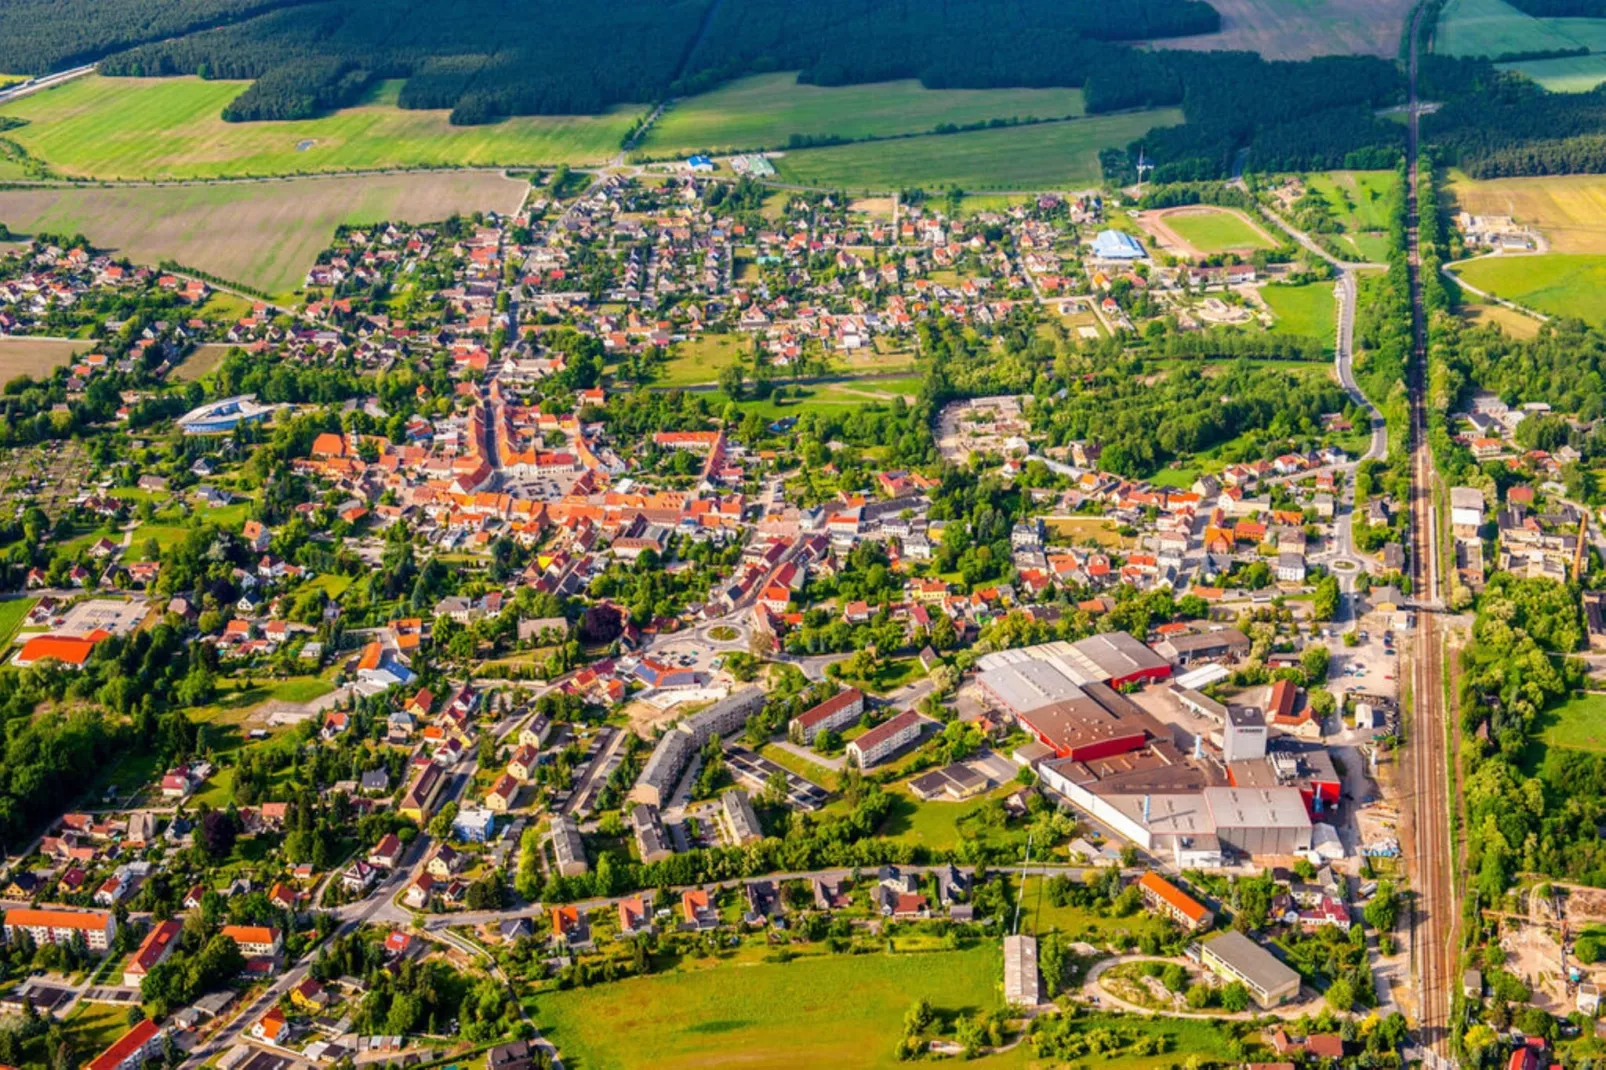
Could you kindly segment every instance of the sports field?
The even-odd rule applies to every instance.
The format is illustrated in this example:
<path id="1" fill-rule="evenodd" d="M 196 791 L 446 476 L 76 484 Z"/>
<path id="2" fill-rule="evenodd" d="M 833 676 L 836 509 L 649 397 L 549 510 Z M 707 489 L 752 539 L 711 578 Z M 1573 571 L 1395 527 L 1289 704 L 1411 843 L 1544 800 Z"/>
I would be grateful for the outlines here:
<path id="1" fill-rule="evenodd" d="M 16 336 L 0 336 L 0 383 L 24 374 L 37 378 L 46 378 L 56 367 L 66 364 L 73 356 L 90 352 L 96 344 L 91 341 L 62 340 Z"/>
<path id="2" fill-rule="evenodd" d="M 1276 243 L 1265 229 L 1239 210 L 1206 205 L 1189 206 L 1146 211 L 1139 215 L 1137 223 L 1143 232 L 1153 237 L 1162 249 L 1173 255 L 1193 259 L 1227 252 L 1250 253 L 1258 249 L 1275 249 Z"/>
<path id="3" fill-rule="evenodd" d="M 738 1066 L 751 1069 L 805 1066 L 893 1067 L 899 1065 L 894 1048 L 902 1032 L 902 1018 L 914 1001 L 925 997 L 939 1013 L 973 1013 L 998 1006 L 997 980 L 1002 958 L 995 947 L 915 954 L 814 957 L 788 963 L 741 964 L 635 979 L 542 995 L 537 1000 L 538 1026 L 562 1049 L 565 1059 L 589 1070 L 653 1067 L 663 1070 Z"/>
<path id="4" fill-rule="evenodd" d="M 487 171 L 379 176 L 328 177 L 174 187 L 0 189 L 0 218 L 17 231 L 81 232 L 97 245 L 138 263 L 155 264 L 168 258 L 274 295 L 299 288 L 305 273 L 340 224 L 386 221 L 435 222 L 455 212 L 516 210 L 527 186 Z"/>
<path id="5" fill-rule="evenodd" d="M 1083 101 L 1080 89 L 927 90 L 916 79 L 841 87 L 822 87 L 797 83 L 795 72 L 751 76 L 676 103 L 656 122 L 642 146 L 647 153 L 684 155 L 697 151 L 725 152 L 738 149 L 785 148 L 791 135 L 834 136 L 846 139 L 928 132 L 944 122 L 960 125 L 1000 118 L 1063 118 L 1083 115 Z"/>
<path id="6" fill-rule="evenodd" d="M 1481 290 L 1551 315 L 1577 317 L 1596 326 L 1606 326 L 1606 304 L 1600 297 L 1606 290 L 1606 255 L 1549 255 L 1490 257 L 1464 263 L 1453 268 L 1456 273 Z"/>
<path id="7" fill-rule="evenodd" d="M 917 186 L 935 189 L 955 184 L 966 191 L 1076 189 L 1096 185 L 1102 179 L 1097 155 L 1102 148 L 1125 145 L 1156 126 L 1173 125 L 1184 121 L 1179 109 L 1155 109 L 1028 126 L 813 149 L 790 152 L 774 161 L 784 181 L 828 188 L 887 190 Z"/>
<path id="8" fill-rule="evenodd" d="M 1606 175 L 1573 175 L 1476 181 L 1454 172 L 1451 188 L 1457 208 L 1475 215 L 1508 215 L 1520 224 L 1537 228 L 1547 241 L 1551 251 L 1559 253 L 1606 254 Z"/>
<path id="9" fill-rule="evenodd" d="M 1269 60 L 1301 60 L 1328 54 L 1367 54 L 1392 58 L 1397 52 L 1406 14 L 1412 8 L 1412 0 L 1211 0 L 1211 4 L 1221 15 L 1221 30 L 1215 34 L 1151 41 L 1156 48 L 1220 51 L 1244 50 L 1257 52 Z"/>
<path id="10" fill-rule="evenodd" d="M 1276 317 L 1272 330 L 1276 333 L 1318 338 L 1330 348 L 1334 343 L 1336 334 L 1335 282 L 1319 282 L 1296 286 L 1277 284 L 1267 285 L 1261 289 L 1261 295 Z"/>
<path id="11" fill-rule="evenodd" d="M 0 107 L 0 114 L 27 119 L 30 124 L 6 134 L 60 174 L 104 178 L 180 178 L 286 174 L 426 165 L 458 166 L 600 163 L 614 155 L 625 132 L 643 108 L 623 105 L 602 116 L 518 117 L 483 126 L 450 126 L 446 111 L 408 111 L 395 107 L 400 82 L 378 83 L 362 105 L 305 121 L 226 123 L 220 117 L 221 109 L 249 83 L 234 81 L 204 81 L 191 77 L 163 79 L 108 78 L 93 74 Z"/>

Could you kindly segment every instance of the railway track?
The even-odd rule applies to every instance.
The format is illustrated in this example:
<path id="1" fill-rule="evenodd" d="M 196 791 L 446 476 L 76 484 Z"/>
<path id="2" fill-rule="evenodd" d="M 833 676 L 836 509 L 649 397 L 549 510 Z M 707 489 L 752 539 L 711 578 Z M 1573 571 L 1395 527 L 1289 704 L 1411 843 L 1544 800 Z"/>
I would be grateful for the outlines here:
<path id="1" fill-rule="evenodd" d="M 1456 958 L 1457 895 L 1450 835 L 1450 716 L 1444 696 L 1444 653 L 1437 610 L 1440 605 L 1438 520 L 1434 494 L 1437 481 L 1427 434 L 1427 328 L 1421 281 L 1417 193 L 1419 126 L 1417 87 L 1418 27 L 1424 12 L 1419 8 L 1412 20 L 1409 56 L 1408 189 L 1408 259 L 1413 325 L 1413 357 L 1408 375 L 1410 420 L 1412 571 L 1413 590 L 1425 611 L 1418 613 L 1412 672 L 1413 712 L 1407 747 L 1408 790 L 1413 828 L 1408 869 L 1414 891 L 1412 956 L 1419 1001 L 1417 1032 L 1420 1045 L 1439 1059 L 1449 1058 L 1449 1031 Z"/>

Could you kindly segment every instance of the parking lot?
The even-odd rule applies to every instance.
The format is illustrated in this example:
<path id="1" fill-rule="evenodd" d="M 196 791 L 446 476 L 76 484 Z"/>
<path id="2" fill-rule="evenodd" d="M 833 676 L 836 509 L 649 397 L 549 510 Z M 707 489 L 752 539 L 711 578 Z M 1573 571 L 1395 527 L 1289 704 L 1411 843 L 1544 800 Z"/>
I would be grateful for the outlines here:
<path id="1" fill-rule="evenodd" d="M 1332 654 L 1329 671 L 1329 686 L 1334 692 L 1357 691 L 1393 696 L 1398 695 L 1399 657 L 1399 643 L 1403 637 L 1388 626 L 1392 623 L 1383 615 L 1370 615 L 1361 620 L 1358 627 L 1359 643 L 1353 647 L 1346 647 L 1338 634 L 1318 641 L 1326 642 Z"/>

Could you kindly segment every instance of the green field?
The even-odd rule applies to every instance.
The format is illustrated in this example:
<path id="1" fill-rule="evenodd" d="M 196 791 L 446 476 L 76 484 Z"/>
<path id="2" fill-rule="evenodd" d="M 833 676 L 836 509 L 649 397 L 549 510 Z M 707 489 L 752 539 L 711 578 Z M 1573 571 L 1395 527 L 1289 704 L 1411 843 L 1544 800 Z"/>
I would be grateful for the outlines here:
<path id="1" fill-rule="evenodd" d="M 1442 7 L 1436 31 L 1435 51 L 1441 54 L 1455 56 L 1486 56 L 1577 49 L 1581 43 L 1555 26 L 1554 21 L 1535 18 L 1500 0 L 1450 0 Z"/>
<path id="2" fill-rule="evenodd" d="M 1547 254 L 1532 256 L 1488 257 L 1455 266 L 1455 273 L 1479 289 L 1547 314 L 1580 318 L 1596 326 L 1606 326 L 1606 302 L 1601 301 L 1601 294 L 1606 291 L 1606 256 Z"/>
<path id="3" fill-rule="evenodd" d="M 1336 284 L 1330 281 L 1296 286 L 1273 284 L 1261 288 L 1261 295 L 1276 317 L 1272 330 L 1277 333 L 1319 338 L 1330 348 L 1336 339 L 1336 311 L 1334 293 Z"/>
<path id="4" fill-rule="evenodd" d="M 653 385 L 665 387 L 695 385 L 715 382 L 721 370 L 751 352 L 751 341 L 746 335 L 705 332 L 673 345 L 668 361 L 654 371 Z"/>
<path id="5" fill-rule="evenodd" d="M 916 999 L 927 998 L 939 1013 L 973 1013 L 998 1006 L 1001 956 L 995 947 L 967 951 L 809 958 L 786 964 L 762 963 L 656 976 L 547 994 L 537 998 L 537 1024 L 561 1049 L 565 1064 L 584 1070 L 623 1070 L 639 1066 L 668 1070 L 738 1065 L 751 1070 L 809 1065 L 869 1067 L 898 1066 L 894 1049 L 906 1011 Z"/>
<path id="6" fill-rule="evenodd" d="M 29 613 L 38 602 L 37 598 L 26 597 L 0 601 L 0 652 L 12 640 Z"/>
<path id="7" fill-rule="evenodd" d="M 1064 118 L 1083 115 L 1082 93 L 1077 89 L 927 90 L 916 79 L 841 87 L 822 87 L 797 83 L 795 71 L 746 77 L 674 104 L 654 125 L 641 148 L 650 155 L 682 155 L 697 151 L 725 152 L 744 149 L 785 148 L 791 135 L 850 139 L 927 132 L 944 123 L 962 125 L 995 119 Z"/>
<path id="8" fill-rule="evenodd" d="M 786 385 L 787 397 L 780 399 L 772 397 L 764 400 L 750 399 L 736 403 L 743 413 L 755 412 L 770 420 L 797 415 L 805 411 L 838 411 L 845 408 L 857 408 L 869 403 L 891 403 L 899 395 L 907 401 L 919 395 L 923 380 L 919 376 L 909 375 L 890 378 L 864 378 L 803 385 Z M 721 408 L 727 399 L 723 393 L 716 393 Z"/>
<path id="9" fill-rule="evenodd" d="M 1499 65 L 1502 70 L 1520 70 L 1551 92 L 1588 92 L 1606 80 L 1606 54 L 1594 53 L 1589 55 L 1524 61 Z"/>
<path id="10" fill-rule="evenodd" d="M 361 105 L 318 118 L 300 121 L 227 123 L 219 113 L 249 83 L 191 78 L 152 79 L 108 78 L 92 75 L 0 107 L 0 114 L 27 119 L 30 124 L 6 134 L 60 174 L 106 178 L 257 176 L 396 167 L 601 163 L 616 154 L 621 139 L 642 109 L 626 104 L 600 116 L 517 117 L 482 126 L 451 126 L 444 111 L 409 111 L 395 107 L 400 82 L 379 82 Z"/>
<path id="11" fill-rule="evenodd" d="M 1606 695 L 1579 692 L 1573 695 L 1561 706 L 1543 715 L 1542 722 L 1546 724 L 1541 737 L 1547 745 L 1576 750 L 1593 751 L 1606 751 Z"/>
<path id="12" fill-rule="evenodd" d="M 1250 223 L 1237 212 L 1224 209 L 1190 209 L 1163 215 L 1164 224 L 1201 253 L 1209 255 L 1236 250 L 1270 249 L 1276 246 L 1260 228 Z"/>
<path id="13" fill-rule="evenodd" d="M 935 188 L 956 185 L 965 190 L 1010 190 L 1075 189 L 1097 184 L 1101 178 L 1098 156 L 1100 149 L 1127 144 L 1154 127 L 1177 124 L 1184 120 L 1178 109 L 1155 109 L 1054 123 L 795 151 L 774 161 L 782 180 L 805 185 L 882 191 L 917 186 Z"/>
<path id="14" fill-rule="evenodd" d="M 1382 231 L 1388 229 L 1387 199 L 1398 178 L 1393 171 L 1338 171 L 1311 175 L 1306 181 L 1307 187 L 1321 194 L 1328 202 L 1335 217 L 1349 231 Z"/>

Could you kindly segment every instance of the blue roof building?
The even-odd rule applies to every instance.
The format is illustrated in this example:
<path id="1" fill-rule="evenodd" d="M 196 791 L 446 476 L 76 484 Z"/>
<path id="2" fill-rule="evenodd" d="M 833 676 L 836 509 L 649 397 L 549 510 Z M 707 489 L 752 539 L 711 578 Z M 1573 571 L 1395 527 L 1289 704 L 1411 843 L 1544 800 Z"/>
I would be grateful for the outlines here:
<path id="1" fill-rule="evenodd" d="M 1141 244 L 1132 236 L 1124 232 L 1112 230 L 1104 230 L 1097 235 L 1093 243 L 1093 252 L 1096 257 L 1103 259 L 1130 260 L 1143 258 L 1146 254 Z"/>
<path id="2" fill-rule="evenodd" d="M 694 171 L 702 171 L 706 172 L 715 170 L 715 166 L 710 157 L 706 155 L 699 154 L 690 156 L 687 162 L 689 167 Z"/>

